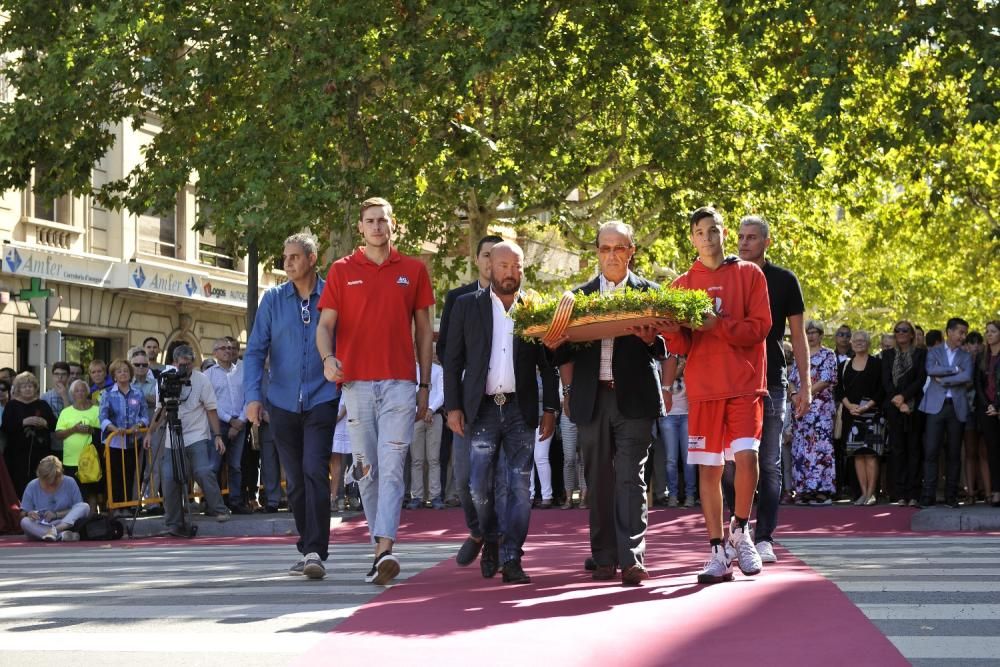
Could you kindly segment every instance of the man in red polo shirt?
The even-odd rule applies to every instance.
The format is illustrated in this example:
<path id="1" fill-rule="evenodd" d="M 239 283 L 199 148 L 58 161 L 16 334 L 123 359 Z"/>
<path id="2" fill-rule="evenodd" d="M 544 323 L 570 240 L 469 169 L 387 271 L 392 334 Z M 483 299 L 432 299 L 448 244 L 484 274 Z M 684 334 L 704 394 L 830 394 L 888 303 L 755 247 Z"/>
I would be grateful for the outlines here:
<path id="1" fill-rule="evenodd" d="M 327 381 L 342 383 L 354 463 L 348 475 L 358 482 L 370 534 L 375 545 L 375 559 L 365 581 L 383 586 L 398 575 L 401 565 L 391 550 L 398 530 L 404 488 L 404 467 L 416 420 L 423 418 L 428 405 L 432 357 L 432 327 L 428 309 L 435 301 L 426 267 L 419 260 L 402 255 L 390 245 L 395 226 L 391 204 L 383 198 L 370 198 L 362 203 L 358 227 L 366 245 L 331 266 L 318 306 L 321 311 L 317 334 L 317 345 Z M 418 383 L 414 413 L 414 382 Z M 332 346 L 336 329 L 336 357 Z M 415 331 L 416 355 L 411 330 Z"/>

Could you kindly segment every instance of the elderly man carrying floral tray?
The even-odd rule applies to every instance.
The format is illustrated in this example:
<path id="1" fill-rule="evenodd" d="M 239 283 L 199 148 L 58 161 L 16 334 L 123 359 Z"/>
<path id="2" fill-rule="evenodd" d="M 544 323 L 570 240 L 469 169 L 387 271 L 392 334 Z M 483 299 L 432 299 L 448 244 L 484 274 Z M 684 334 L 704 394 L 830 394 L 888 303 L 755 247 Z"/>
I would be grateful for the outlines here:
<path id="1" fill-rule="evenodd" d="M 554 351 L 554 361 L 559 367 L 565 399 L 564 409 L 577 427 L 590 501 L 590 543 L 592 556 L 585 565 L 596 581 L 612 580 L 620 567 L 622 585 L 637 586 L 650 577 L 645 566 L 645 534 L 647 526 L 646 488 L 643 474 L 654 421 L 663 411 L 659 367 L 666 354 L 664 341 L 657 331 L 682 321 L 695 320 L 711 306 L 707 297 L 666 290 L 632 273 L 628 267 L 636 249 L 631 226 L 621 223 L 605 223 L 598 231 L 596 246 L 601 274 L 562 298 L 557 305 L 531 304 L 513 315 L 521 335 L 542 335 L 544 344 Z M 564 345 L 568 341 L 601 340 L 597 345 Z"/>

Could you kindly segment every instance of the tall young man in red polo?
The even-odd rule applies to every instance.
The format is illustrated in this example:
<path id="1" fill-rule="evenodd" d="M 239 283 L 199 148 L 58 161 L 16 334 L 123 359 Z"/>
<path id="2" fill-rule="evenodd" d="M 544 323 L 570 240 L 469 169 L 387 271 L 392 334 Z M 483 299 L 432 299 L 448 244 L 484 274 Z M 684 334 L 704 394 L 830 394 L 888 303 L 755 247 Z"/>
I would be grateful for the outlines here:
<path id="1" fill-rule="evenodd" d="M 714 302 L 714 310 L 697 329 L 682 328 L 666 334 L 669 352 L 687 355 L 687 393 L 689 401 L 689 432 L 688 463 L 698 465 L 702 508 L 710 539 L 711 555 L 698 577 L 699 583 L 715 583 L 733 580 L 731 560 L 735 556 L 744 575 L 755 575 L 761 571 L 761 560 L 750 534 L 748 523 L 758 479 L 758 457 L 763 419 L 763 397 L 767 395 L 765 339 L 772 325 L 766 279 L 758 265 L 723 255 L 726 233 L 721 215 L 710 206 L 695 210 L 690 219 L 691 240 L 699 256 L 690 270 L 674 281 L 674 287 L 705 290 Z M 729 551 L 724 544 L 722 477 L 726 459 L 735 461 L 735 518 L 729 534 Z"/>
<path id="2" fill-rule="evenodd" d="M 428 309 L 435 302 L 426 266 L 418 260 L 400 254 L 391 244 L 395 223 L 390 203 L 380 197 L 363 201 L 358 227 L 366 245 L 331 266 L 319 305 L 321 312 L 316 341 L 327 381 L 342 383 L 354 460 L 349 476 L 358 481 L 371 538 L 375 545 L 375 559 L 365 581 L 384 586 L 399 573 L 400 564 L 392 549 L 398 529 L 404 489 L 404 466 L 414 430 L 415 419 L 422 419 L 428 405 L 432 357 L 432 328 Z M 414 414 L 414 382 L 418 384 Z M 332 343 L 336 329 L 336 357 Z M 416 355 L 411 330 L 415 333 Z"/>

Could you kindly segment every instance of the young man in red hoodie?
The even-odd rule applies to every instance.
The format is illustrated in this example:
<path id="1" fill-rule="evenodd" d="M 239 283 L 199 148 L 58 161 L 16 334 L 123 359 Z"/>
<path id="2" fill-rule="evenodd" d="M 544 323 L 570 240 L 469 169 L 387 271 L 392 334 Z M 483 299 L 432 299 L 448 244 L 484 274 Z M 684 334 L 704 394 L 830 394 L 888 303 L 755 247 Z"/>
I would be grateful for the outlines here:
<path id="1" fill-rule="evenodd" d="M 763 396 L 767 394 L 765 339 L 772 325 L 765 276 L 757 265 L 723 254 L 726 234 L 721 215 L 711 207 L 698 208 L 690 217 L 691 240 L 699 256 L 690 270 L 673 282 L 674 287 L 705 290 L 715 306 L 698 329 L 680 328 L 665 333 L 669 352 L 687 356 L 687 391 L 689 402 L 689 432 L 688 463 L 699 465 L 700 496 L 711 545 L 711 556 L 698 576 L 699 583 L 716 583 L 733 580 L 731 561 L 735 558 L 745 576 L 761 572 L 761 560 L 751 537 L 748 522 L 758 478 L 758 453 L 763 420 Z M 724 544 L 722 478 L 725 460 L 735 460 L 735 516 L 731 524 L 728 542 Z"/>

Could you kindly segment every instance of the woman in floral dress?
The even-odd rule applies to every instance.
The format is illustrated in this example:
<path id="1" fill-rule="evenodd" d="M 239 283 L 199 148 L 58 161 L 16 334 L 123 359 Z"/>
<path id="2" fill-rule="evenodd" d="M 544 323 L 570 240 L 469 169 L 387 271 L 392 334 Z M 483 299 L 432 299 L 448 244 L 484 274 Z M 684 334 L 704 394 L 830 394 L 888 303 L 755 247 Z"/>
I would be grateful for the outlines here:
<path id="1" fill-rule="evenodd" d="M 823 326 L 815 321 L 809 321 L 806 326 L 806 334 L 810 349 L 810 372 L 812 383 L 812 402 L 806 415 L 800 419 L 793 419 L 792 430 L 792 474 L 797 504 L 829 505 L 835 492 L 835 464 L 833 440 L 835 405 L 833 389 L 837 379 L 837 361 L 834 351 L 822 346 Z M 795 392 L 800 390 L 800 370 L 793 363 L 789 377 Z"/>

